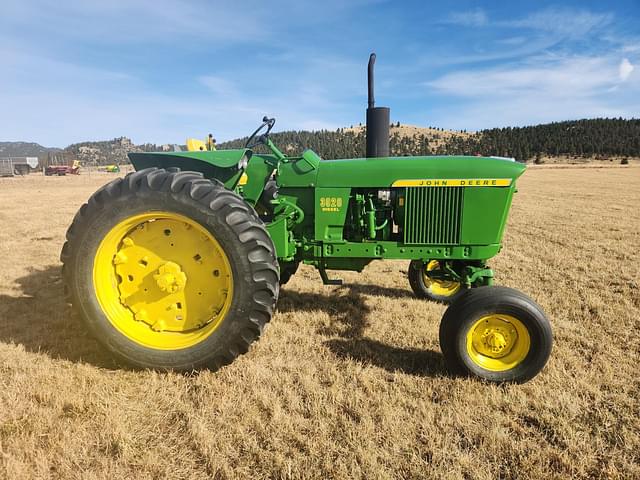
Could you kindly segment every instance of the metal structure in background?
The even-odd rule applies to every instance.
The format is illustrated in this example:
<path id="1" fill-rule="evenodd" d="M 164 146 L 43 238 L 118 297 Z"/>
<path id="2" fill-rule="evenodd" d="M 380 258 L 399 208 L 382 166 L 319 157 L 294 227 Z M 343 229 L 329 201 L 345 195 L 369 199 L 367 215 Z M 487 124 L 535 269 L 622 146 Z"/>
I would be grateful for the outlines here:
<path id="1" fill-rule="evenodd" d="M 38 168 L 39 162 L 37 157 L 17 157 L 13 156 L 11 157 L 0 157 L 0 176 L 7 177 L 18 175 L 20 176 L 25 175 Z"/>
<path id="2" fill-rule="evenodd" d="M 11 157 L 5 158 L 0 158 L 0 177 L 11 177 L 15 175 L 13 165 L 13 161 Z"/>

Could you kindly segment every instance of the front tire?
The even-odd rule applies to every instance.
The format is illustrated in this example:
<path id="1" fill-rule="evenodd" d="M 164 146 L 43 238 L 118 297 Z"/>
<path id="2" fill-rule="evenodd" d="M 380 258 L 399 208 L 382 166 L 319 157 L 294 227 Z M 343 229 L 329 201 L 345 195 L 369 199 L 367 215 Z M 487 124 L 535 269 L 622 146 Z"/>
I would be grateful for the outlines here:
<path id="1" fill-rule="evenodd" d="M 65 284 L 71 302 L 96 338 L 119 359 L 137 367 L 186 371 L 204 367 L 216 369 L 246 352 L 271 318 L 279 290 L 278 266 L 272 241 L 254 210 L 237 195 L 218 182 L 204 179 L 200 173 L 169 171 L 153 168 L 132 173 L 121 179 L 114 180 L 97 191 L 77 213 L 67 233 L 67 240 L 61 254 Z"/>
<path id="2" fill-rule="evenodd" d="M 452 372 L 475 376 L 496 383 L 509 382 L 524 383 L 539 373 L 545 365 L 550 355 L 553 340 L 550 324 L 541 308 L 531 299 L 520 291 L 504 287 L 481 287 L 470 290 L 449 306 L 442 319 L 440 326 L 440 344 L 447 366 Z"/>
<path id="3" fill-rule="evenodd" d="M 410 285 L 415 294 L 418 298 L 427 299 L 441 303 L 450 303 L 454 301 L 464 293 L 466 289 L 460 282 L 445 280 L 434 279 L 429 276 L 429 272 L 439 268 L 439 262 L 436 260 L 431 260 L 425 263 L 419 260 L 412 260 L 409 266 L 408 277 Z"/>

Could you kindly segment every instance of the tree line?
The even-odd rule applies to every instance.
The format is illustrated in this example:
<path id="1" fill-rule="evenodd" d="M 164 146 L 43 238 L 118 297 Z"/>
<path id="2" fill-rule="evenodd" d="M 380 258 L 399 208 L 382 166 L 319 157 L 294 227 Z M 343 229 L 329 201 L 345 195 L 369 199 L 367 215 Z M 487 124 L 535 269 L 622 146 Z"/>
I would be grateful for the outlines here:
<path id="1" fill-rule="evenodd" d="M 391 129 L 390 142 L 390 153 L 395 156 L 420 155 L 473 155 L 514 157 L 518 161 L 537 161 L 542 156 L 602 157 L 609 156 L 629 156 L 640 157 L 640 119 L 598 118 L 558 122 L 533 126 L 486 129 L 470 135 L 452 134 L 448 136 L 418 134 L 412 137 L 402 136 Z M 364 130 L 356 131 L 339 129 L 335 131 L 322 130 L 313 132 L 305 131 L 289 131 L 273 133 L 270 138 L 287 154 L 295 154 L 309 147 L 326 159 L 364 157 L 366 140 Z M 219 144 L 218 148 L 242 148 L 247 137 Z"/>

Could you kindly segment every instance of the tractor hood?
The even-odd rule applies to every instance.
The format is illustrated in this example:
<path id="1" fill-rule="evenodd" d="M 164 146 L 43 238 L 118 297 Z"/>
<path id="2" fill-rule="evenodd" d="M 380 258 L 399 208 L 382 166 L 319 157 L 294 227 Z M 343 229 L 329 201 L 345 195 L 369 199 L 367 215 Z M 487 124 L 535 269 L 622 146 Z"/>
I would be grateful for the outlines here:
<path id="1" fill-rule="evenodd" d="M 509 185 L 523 173 L 526 168 L 524 164 L 506 158 L 463 156 L 426 156 L 422 157 L 399 157 L 365 158 L 342 160 L 329 160 L 320 162 L 317 178 L 317 186 L 326 187 L 370 187 L 393 186 L 429 186 L 433 180 L 459 180 L 458 186 L 472 185 L 479 180 L 499 181 L 495 185 L 504 186 Z"/>

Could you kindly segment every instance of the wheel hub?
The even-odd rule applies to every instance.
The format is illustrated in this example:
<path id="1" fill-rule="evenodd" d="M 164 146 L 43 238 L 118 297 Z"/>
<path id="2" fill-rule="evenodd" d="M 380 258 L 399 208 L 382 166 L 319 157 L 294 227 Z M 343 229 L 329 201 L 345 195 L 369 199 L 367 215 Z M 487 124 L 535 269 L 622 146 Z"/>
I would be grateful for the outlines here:
<path id="1" fill-rule="evenodd" d="M 105 237 L 96 258 L 103 279 L 97 293 L 110 319 L 122 333 L 143 344 L 157 348 L 182 348 L 192 345 L 211 332 L 224 317 L 230 306 L 232 290 L 232 275 L 228 259 L 213 236 L 200 225 L 178 214 L 156 212 L 133 217 L 116 226 Z"/>
<path id="2" fill-rule="evenodd" d="M 164 292 L 169 293 L 176 293 L 182 291 L 185 286 L 187 277 L 178 264 L 169 261 L 159 267 L 156 274 L 153 276 L 159 289 Z"/>
<path id="3" fill-rule="evenodd" d="M 483 350 L 487 350 L 487 353 L 494 358 L 498 358 L 507 354 L 515 341 L 511 337 L 508 332 L 501 328 L 495 328 L 493 329 L 486 329 L 482 337 L 483 345 Z"/>
<path id="4" fill-rule="evenodd" d="M 481 318 L 472 326 L 467 335 L 467 350 L 472 360 L 477 364 L 489 370 L 500 371 L 509 369 L 523 361 L 528 353 L 530 346 L 530 337 L 527 329 L 521 321 L 510 315 L 492 314 Z"/>

